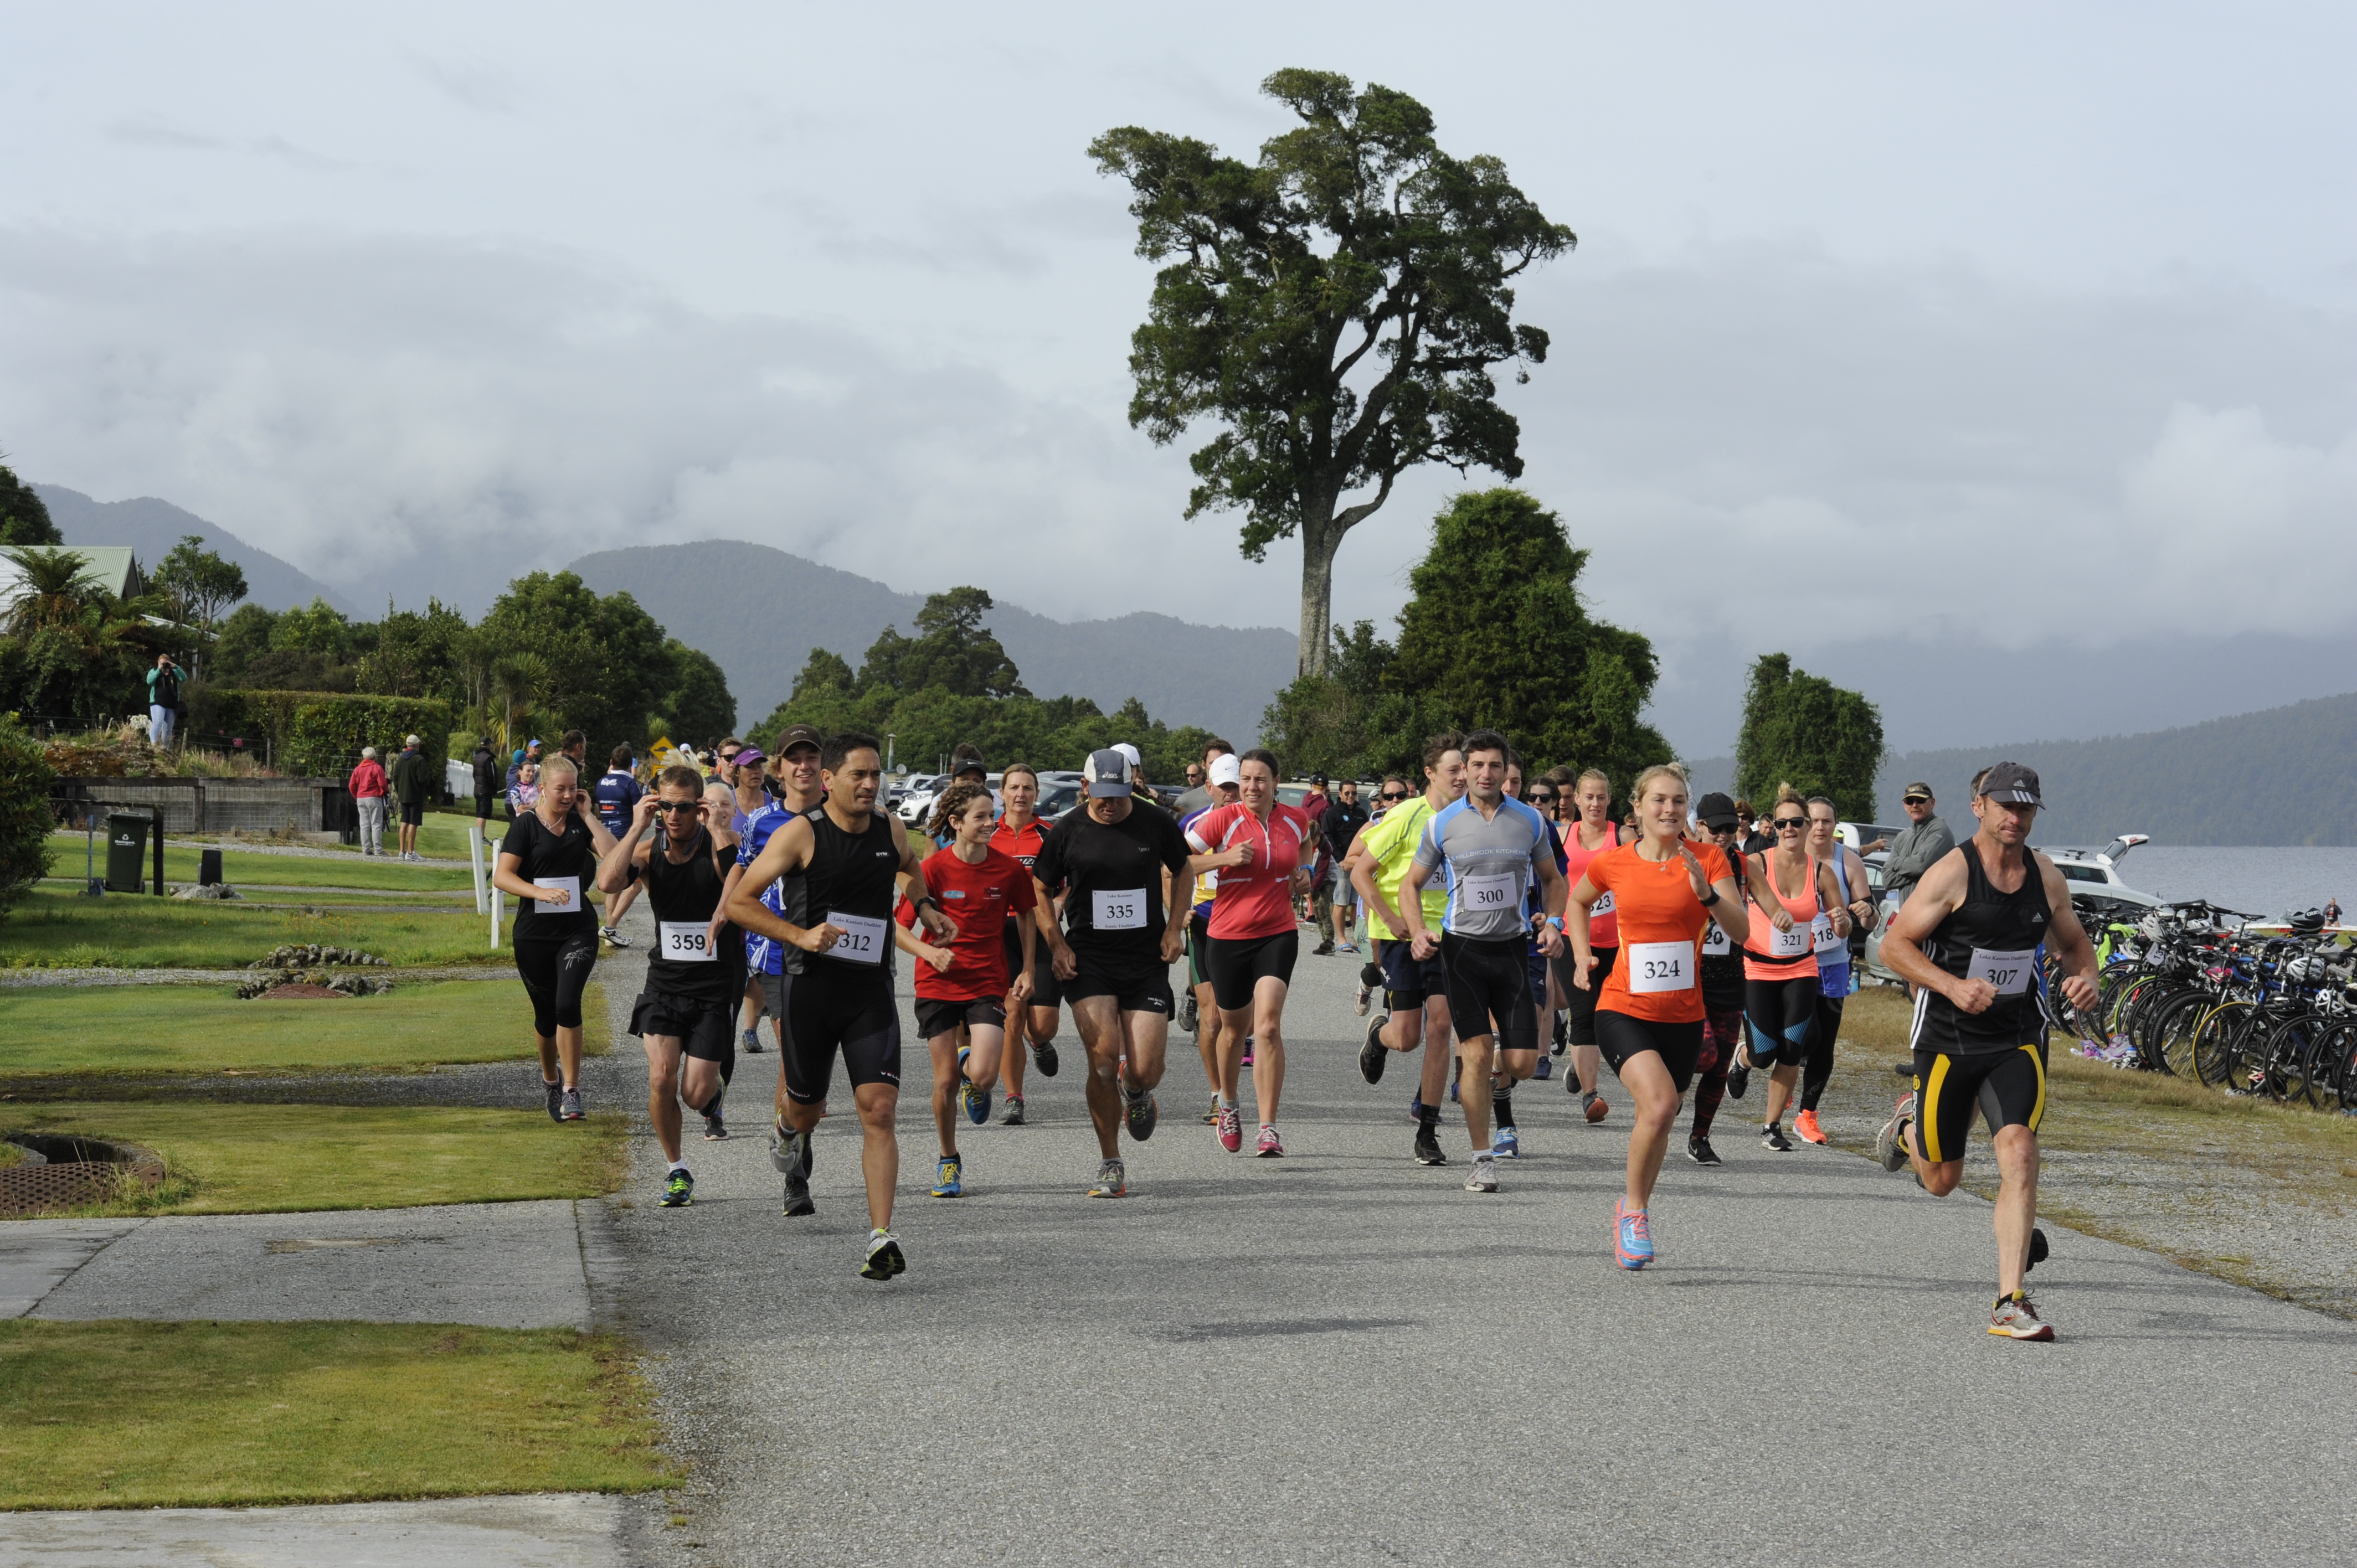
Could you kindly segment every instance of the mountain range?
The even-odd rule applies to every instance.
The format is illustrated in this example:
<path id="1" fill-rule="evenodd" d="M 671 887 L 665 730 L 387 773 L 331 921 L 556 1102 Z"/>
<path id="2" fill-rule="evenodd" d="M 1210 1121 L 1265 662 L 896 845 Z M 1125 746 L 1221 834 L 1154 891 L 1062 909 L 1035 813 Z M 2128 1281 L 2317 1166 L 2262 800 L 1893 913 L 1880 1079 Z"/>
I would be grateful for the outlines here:
<path id="1" fill-rule="evenodd" d="M 1881 822 L 1904 822 L 1898 797 L 1910 781 L 1930 782 L 1950 825 L 1962 833 L 1971 822 L 1966 795 L 1972 774 L 1998 759 L 2020 762 L 2038 770 L 2046 801 L 2035 836 L 2040 845 L 2102 844 L 2121 832 L 2147 832 L 2158 843 L 2190 845 L 2357 845 L 2357 797 L 2347 788 L 2352 762 L 2357 761 L 2357 693 L 2142 734 L 1907 752 L 1889 758 L 1877 781 Z M 1730 789 L 1734 761 L 1719 757 L 1690 765 L 1695 793 Z"/>
<path id="2" fill-rule="evenodd" d="M 207 547 L 242 568 L 249 586 L 248 601 L 274 610 L 300 607 L 318 596 L 349 616 L 360 613 L 344 596 L 274 555 L 249 544 L 224 529 L 168 502 L 150 496 L 106 503 L 62 485 L 34 484 L 67 545 L 130 546 L 143 568 L 150 574 L 184 535 L 200 535 Z"/>
<path id="3" fill-rule="evenodd" d="M 576 560 L 568 567 L 599 594 L 626 590 L 669 631 L 718 661 L 738 703 L 739 725 L 753 724 L 784 700 L 813 648 L 826 648 L 857 667 L 865 651 L 887 625 L 908 628 L 924 598 L 763 545 L 730 540 L 600 551 Z M 987 622 L 1036 695 L 1085 695 L 1109 714 L 1135 695 L 1154 717 L 1175 725 L 1201 725 L 1244 746 L 1257 742 L 1263 710 L 1297 672 L 1297 635 L 1278 628 L 1210 627 L 1146 611 L 1103 620 L 1062 623 L 999 599 Z"/>

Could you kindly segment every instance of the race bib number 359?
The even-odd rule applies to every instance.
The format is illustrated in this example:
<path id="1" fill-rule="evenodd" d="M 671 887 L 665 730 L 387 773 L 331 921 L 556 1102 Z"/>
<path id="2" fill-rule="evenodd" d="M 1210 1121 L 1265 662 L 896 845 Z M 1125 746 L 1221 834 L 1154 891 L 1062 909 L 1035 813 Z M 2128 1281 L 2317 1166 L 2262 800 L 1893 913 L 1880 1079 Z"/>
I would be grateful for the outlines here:
<path id="1" fill-rule="evenodd" d="M 665 922 L 658 925 L 660 956 L 667 961 L 678 962 L 716 962 L 716 955 L 707 938 L 708 926 L 703 922 Z"/>

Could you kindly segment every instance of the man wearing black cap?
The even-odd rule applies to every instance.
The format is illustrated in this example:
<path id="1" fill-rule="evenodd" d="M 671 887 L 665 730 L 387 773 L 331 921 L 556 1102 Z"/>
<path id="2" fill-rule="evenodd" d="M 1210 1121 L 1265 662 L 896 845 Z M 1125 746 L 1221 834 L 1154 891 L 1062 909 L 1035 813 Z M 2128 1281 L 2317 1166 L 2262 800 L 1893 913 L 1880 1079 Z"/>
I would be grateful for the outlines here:
<path id="1" fill-rule="evenodd" d="M 1152 1091 L 1162 1077 L 1173 999 L 1168 971 L 1181 950 L 1189 909 L 1188 878 L 1195 873 L 1186 838 L 1168 811 L 1133 798 L 1132 765 L 1119 749 L 1092 751 L 1084 767 L 1084 806 L 1060 818 L 1044 840 L 1032 870 L 1042 906 L 1064 895 L 1065 930 L 1048 929 L 1053 968 L 1088 1056 L 1086 1098 L 1101 1147 L 1101 1165 L 1088 1196 L 1115 1199 L 1125 1195 L 1125 1172 L 1117 1140 L 1125 1121 L 1134 1140 L 1151 1138 L 1158 1115 Z"/>
<path id="2" fill-rule="evenodd" d="M 1878 840 L 1863 847 L 1861 854 L 1889 850 L 1884 867 L 1883 893 L 1887 908 L 1895 908 L 1932 865 L 1954 849 L 1956 843 L 1947 823 L 1935 814 L 1935 800 L 1930 784 L 1918 780 L 1906 786 L 1901 803 L 1911 823 L 1889 841 Z"/>
<path id="3" fill-rule="evenodd" d="M 1972 807 L 1979 830 L 1925 873 L 1884 937 L 1882 961 L 1918 990 L 1912 1038 L 1914 1090 L 1902 1097 L 1877 1139 L 1877 1157 L 1892 1172 L 1910 1163 L 1923 1189 L 1943 1197 L 1960 1182 L 1970 1122 L 1977 1111 L 1989 1126 L 2002 1177 L 1996 1210 L 1999 1292 L 1987 1332 L 2001 1337 L 2048 1341 L 2054 1337 L 2022 1289 L 2024 1276 L 2044 1252 L 2044 1236 L 2034 1228 L 2040 1155 L 2036 1135 L 2048 1096 L 2046 1031 L 2037 987 L 2040 948 L 2055 952 L 2066 972 L 2060 989 L 2072 1007 L 2092 1009 L 2097 994 L 2094 951 L 2072 910 L 2066 884 L 2053 864 L 2026 843 L 2042 802 L 2037 773 L 2023 765 L 2000 761 L 1978 779 Z"/>

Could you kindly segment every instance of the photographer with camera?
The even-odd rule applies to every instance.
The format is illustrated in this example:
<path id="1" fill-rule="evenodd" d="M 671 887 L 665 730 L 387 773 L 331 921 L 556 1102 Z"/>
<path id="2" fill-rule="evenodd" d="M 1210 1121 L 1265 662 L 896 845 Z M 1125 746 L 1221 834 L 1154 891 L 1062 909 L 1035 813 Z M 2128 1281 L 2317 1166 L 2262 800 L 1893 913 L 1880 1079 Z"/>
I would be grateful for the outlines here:
<path id="1" fill-rule="evenodd" d="M 182 678 L 180 670 L 171 654 L 165 652 L 157 655 L 154 667 L 145 672 L 150 722 L 149 739 L 151 745 L 160 747 L 170 744 L 174 738 L 180 704 L 179 693 Z"/>

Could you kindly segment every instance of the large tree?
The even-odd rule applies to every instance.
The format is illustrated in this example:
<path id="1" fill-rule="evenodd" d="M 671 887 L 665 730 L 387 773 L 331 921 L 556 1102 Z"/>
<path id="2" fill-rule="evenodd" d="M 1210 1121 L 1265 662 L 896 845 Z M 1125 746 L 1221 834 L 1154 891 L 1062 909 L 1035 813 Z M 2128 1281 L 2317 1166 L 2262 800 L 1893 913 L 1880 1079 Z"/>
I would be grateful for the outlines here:
<path id="1" fill-rule="evenodd" d="M 159 564 L 153 579 L 154 586 L 172 603 L 176 618 L 203 639 L 210 639 L 225 612 L 246 597 L 250 588 L 241 565 L 203 546 L 203 536 L 185 535 Z"/>
<path id="2" fill-rule="evenodd" d="M 1101 171 L 1129 182 L 1141 255 L 1160 263 L 1146 320 L 1133 336 L 1131 422 L 1167 446 L 1201 416 L 1224 427 L 1190 456 L 1198 479 L 1185 512 L 1243 509 L 1243 554 L 1258 562 L 1273 541 L 1298 534 L 1303 548 L 1300 671 L 1321 674 L 1328 658 L 1333 558 L 1345 533 L 1381 508 L 1407 467 L 1434 462 L 1520 477 L 1519 423 L 1498 404 L 1492 366 L 1544 362 L 1548 335 L 1512 319 L 1512 279 L 1534 263 L 1569 252 L 1577 241 L 1514 187 L 1496 156 L 1454 157 L 1437 146 L 1431 112 L 1405 93 L 1327 72 L 1286 69 L 1261 84 L 1302 124 L 1263 145 L 1256 165 L 1228 157 L 1197 139 L 1127 126 L 1104 133 L 1088 149 Z"/>
<path id="3" fill-rule="evenodd" d="M 118 600 L 90 573 L 87 556 L 60 547 L 6 548 L 5 557 L 16 568 L 16 586 L 0 615 L 8 643 L 0 652 L 0 708 L 86 722 L 117 721 L 147 706 L 141 674 L 161 649 L 180 650 L 184 634 L 168 618 L 170 607 L 160 596 L 147 594 Z"/>
<path id="4" fill-rule="evenodd" d="M 1804 796 L 1823 794 L 1832 800 L 1843 819 L 1869 822 L 1876 813 L 1876 780 L 1886 752 L 1878 707 L 1861 694 L 1795 669 L 1789 656 L 1781 652 L 1759 657 L 1750 672 L 1736 758 L 1737 789 L 1763 808 L 1780 784 L 1790 783 Z"/>
<path id="5" fill-rule="evenodd" d="M 38 494 L 30 486 L 24 484 L 9 467 L 0 463 L 0 546 L 59 545 L 65 542 Z"/>
<path id="6" fill-rule="evenodd" d="M 866 651 L 860 678 L 862 683 L 879 683 L 906 693 L 938 686 L 957 695 L 999 697 L 1026 694 L 1016 666 L 982 618 L 995 607 L 991 596 L 984 588 L 963 586 L 929 596 L 914 619 L 916 637 L 910 638 L 888 626 Z"/>
<path id="7" fill-rule="evenodd" d="M 675 687 L 677 672 L 666 650 L 666 633 L 625 591 L 599 596 L 575 574 L 535 572 L 513 581 L 483 618 L 479 631 L 494 656 L 530 651 L 544 660 L 550 684 L 541 699 L 548 712 L 588 736 L 593 758 L 617 743 L 644 744 L 647 719 Z"/>

